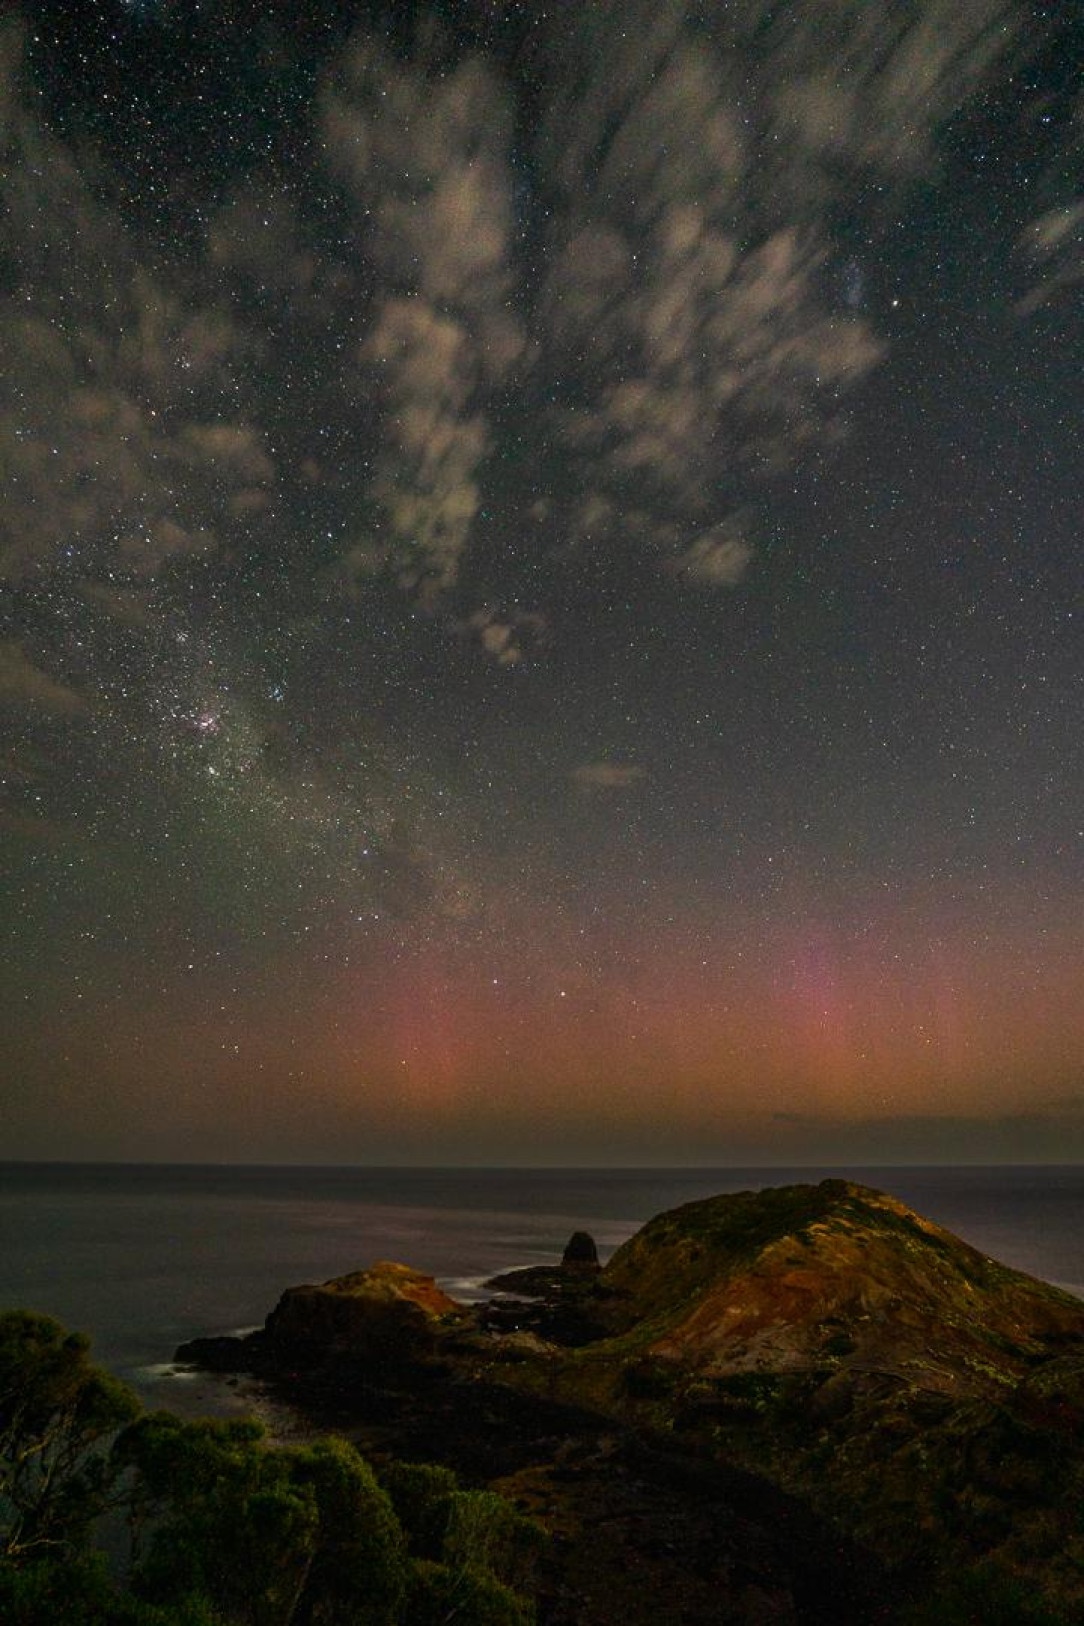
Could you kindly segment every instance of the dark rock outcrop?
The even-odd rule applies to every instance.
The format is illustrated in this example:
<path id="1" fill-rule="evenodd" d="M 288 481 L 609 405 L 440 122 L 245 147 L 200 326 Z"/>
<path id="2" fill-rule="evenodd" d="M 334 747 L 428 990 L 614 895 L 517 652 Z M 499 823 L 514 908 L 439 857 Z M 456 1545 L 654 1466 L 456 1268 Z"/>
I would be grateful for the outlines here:
<path id="1" fill-rule="evenodd" d="M 199 1338 L 184 1343 L 175 1350 L 174 1359 L 179 1365 L 196 1367 L 209 1372 L 232 1373 L 256 1370 L 262 1363 L 261 1358 L 264 1352 L 263 1334 L 252 1334 L 241 1337 L 224 1335 Z"/>
<path id="2" fill-rule="evenodd" d="M 299 1365 L 322 1369 L 348 1363 L 376 1367 L 392 1362 L 410 1362 L 432 1355 L 440 1335 L 462 1327 L 470 1314 L 437 1286 L 433 1278 L 402 1264 L 381 1261 L 366 1269 L 313 1285 L 308 1284 L 286 1289 L 262 1330 L 240 1338 L 216 1337 L 197 1339 L 180 1346 L 174 1355 L 178 1363 L 220 1372 L 245 1372 L 272 1377 Z"/>
<path id="3" fill-rule="evenodd" d="M 365 1269 L 318 1284 L 288 1288 L 265 1322 L 265 1338 L 273 1350 L 289 1360 L 344 1357 L 363 1362 L 417 1357 L 432 1351 L 439 1331 L 462 1322 L 464 1309 L 437 1287 L 433 1278 L 402 1264 L 384 1261 Z"/>
<path id="4" fill-rule="evenodd" d="M 575 1231 L 566 1245 L 559 1265 L 528 1266 L 501 1273 L 487 1280 L 484 1285 L 491 1290 L 518 1296 L 544 1298 L 578 1291 L 598 1274 L 601 1268 L 596 1243 L 586 1231 Z"/>
<path id="5" fill-rule="evenodd" d="M 526 1267 L 499 1274 L 486 1282 L 484 1286 L 501 1295 L 480 1312 L 483 1326 L 506 1333 L 528 1329 L 547 1341 L 576 1348 L 603 1336 L 605 1329 L 595 1313 L 595 1285 L 601 1272 L 596 1244 L 587 1232 L 577 1230 L 569 1240 L 559 1264 Z"/>
<path id="6" fill-rule="evenodd" d="M 584 1231 L 575 1231 L 564 1249 L 560 1267 L 564 1271 L 579 1274 L 589 1274 L 597 1271 L 601 1268 L 596 1244 L 592 1236 Z"/>

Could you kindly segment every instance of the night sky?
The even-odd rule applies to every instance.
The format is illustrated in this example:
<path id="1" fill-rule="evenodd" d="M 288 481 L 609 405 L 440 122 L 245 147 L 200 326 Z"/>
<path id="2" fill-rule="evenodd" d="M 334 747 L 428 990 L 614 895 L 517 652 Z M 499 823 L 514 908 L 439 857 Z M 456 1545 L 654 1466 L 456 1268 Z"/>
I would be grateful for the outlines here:
<path id="1" fill-rule="evenodd" d="M 1064 0 L 787 0 L 272 5 L 67 2 L 5 11 L 0 33 L 0 1149 L 2 1157 L 428 1163 L 1070 1161 L 1084 1156 L 1084 611 L 1081 552 L 1084 445 L 1084 17 Z"/>

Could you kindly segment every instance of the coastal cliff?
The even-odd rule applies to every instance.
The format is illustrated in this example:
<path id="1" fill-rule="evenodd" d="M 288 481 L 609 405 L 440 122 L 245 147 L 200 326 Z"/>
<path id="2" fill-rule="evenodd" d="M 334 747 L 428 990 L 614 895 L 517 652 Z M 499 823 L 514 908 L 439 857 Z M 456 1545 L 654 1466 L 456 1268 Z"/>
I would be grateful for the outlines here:
<path id="1" fill-rule="evenodd" d="M 659 1215 L 620 1248 L 590 1289 L 588 1309 L 602 1330 L 598 1338 L 560 1363 L 560 1384 L 609 1407 L 625 1407 L 648 1395 L 664 1397 L 663 1410 L 673 1415 L 685 1401 L 754 1391 L 753 1379 L 774 1380 L 822 1409 L 840 1412 L 843 1400 L 882 1384 L 944 1399 L 1000 1398 L 1055 1353 L 1084 1339 L 1084 1304 L 1068 1294 L 998 1263 L 889 1196 L 846 1181 L 826 1181 L 817 1186 L 796 1186 L 708 1199 Z"/>
<path id="2" fill-rule="evenodd" d="M 601 1270 L 585 1237 L 561 1264 L 497 1277 L 490 1304 L 461 1307 L 407 1267 L 383 1265 L 320 1286 L 289 1290 L 260 1333 L 233 1346 L 234 1365 L 309 1386 L 338 1382 L 337 1405 L 361 1407 L 364 1382 L 397 1361 L 415 1431 L 424 1394 L 433 1437 L 497 1410 L 512 1434 L 529 1411 L 558 1457 L 560 1432 L 585 1416 L 652 1451 L 747 1478 L 745 1495 L 786 1495 L 899 1574 L 994 1573 L 994 1589 L 1020 1584 L 1046 1598 L 1052 1620 L 1079 1618 L 1084 1606 L 1084 1545 L 1076 1530 L 1075 1496 L 1084 1488 L 1084 1302 L 990 1259 L 890 1196 L 844 1180 L 709 1198 L 657 1216 L 625 1243 Z M 538 1513 L 563 1499 L 551 1468 L 527 1453 L 492 1470 Z M 201 1360 L 198 1344 L 178 1353 Z"/>

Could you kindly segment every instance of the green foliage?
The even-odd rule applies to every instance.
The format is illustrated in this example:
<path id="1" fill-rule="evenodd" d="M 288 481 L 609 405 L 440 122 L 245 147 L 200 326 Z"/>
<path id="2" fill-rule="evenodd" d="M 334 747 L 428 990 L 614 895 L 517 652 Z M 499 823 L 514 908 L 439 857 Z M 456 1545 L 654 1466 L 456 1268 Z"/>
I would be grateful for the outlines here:
<path id="1" fill-rule="evenodd" d="M 164 1411 L 138 1417 L 135 1397 L 88 1361 L 86 1342 L 44 1317 L 14 1313 L 0 1318 L 0 1415 L 5 1548 L 0 1554 L 0 1619 L 8 1626 L 401 1626 L 459 1622 L 463 1626 L 529 1626 L 534 1612 L 511 1588 L 527 1579 L 544 1536 L 540 1528 L 492 1492 L 462 1490 L 448 1469 L 394 1464 L 384 1470 L 384 1486 L 350 1443 L 333 1438 L 290 1449 L 269 1443 L 260 1424 L 249 1420 L 187 1422 Z M 127 1514 L 131 1540 L 127 1591 L 110 1575 L 102 1555 L 80 1548 L 110 1489 Z"/>
<path id="2" fill-rule="evenodd" d="M 325 1439 L 307 1448 L 290 1452 L 293 1482 L 308 1489 L 314 1500 L 318 1523 L 316 1544 L 298 1617 L 317 1626 L 348 1620 L 352 1626 L 387 1626 L 397 1621 L 408 1578 L 406 1542 L 389 1497 L 377 1482 L 370 1467 L 352 1446 L 340 1439 Z"/>
<path id="3" fill-rule="evenodd" d="M 117 1464 L 130 1472 L 134 1553 L 133 1584 L 138 1596 L 163 1604 L 204 1595 L 228 1618 L 258 1626 L 274 1626 L 289 1619 L 308 1572 L 317 1518 L 312 1498 L 294 1488 L 274 1453 L 263 1448 L 260 1427 L 247 1422 L 185 1422 L 164 1412 L 140 1419 L 118 1440 L 114 1455 Z"/>
<path id="4" fill-rule="evenodd" d="M 409 1540 L 411 1553 L 417 1557 L 435 1560 L 441 1555 L 447 1529 L 451 1499 L 459 1488 L 455 1473 L 438 1465 L 390 1461 L 380 1468 L 380 1480 L 390 1497 L 395 1511 Z"/>
<path id="5" fill-rule="evenodd" d="M 422 1609 L 424 1618 L 516 1623 L 529 1617 L 511 1589 L 528 1581 L 545 1535 L 539 1526 L 495 1493 L 461 1490 L 453 1473 L 438 1467 L 391 1463 L 383 1471 L 383 1486 L 355 1449 L 342 1439 L 327 1439 L 302 1448 L 269 1447 L 257 1425 L 247 1422 L 186 1422 L 164 1413 L 143 1418 L 121 1437 L 114 1454 L 130 1476 L 138 1549 L 147 1544 L 134 1569 L 134 1588 L 141 1598 L 166 1606 L 205 1597 L 225 1621 L 246 1626 L 392 1626 Z M 461 1614 L 446 1617 L 432 1612 L 454 1602 Z"/>
<path id="6" fill-rule="evenodd" d="M 535 1615 L 532 1605 L 486 1572 L 421 1561 L 415 1565 L 412 1584 L 402 1626 L 469 1626 L 534 1626 Z"/>
<path id="7" fill-rule="evenodd" d="M 89 1360 L 89 1339 L 68 1332 L 51 1318 L 23 1310 L 0 1314 L 0 1553 L 11 1558 L 47 1550 L 74 1551 L 84 1544 L 90 1526 L 105 1504 L 111 1481 L 108 1459 L 101 1448 L 108 1436 L 138 1413 L 139 1402 L 129 1389 Z"/>
<path id="8" fill-rule="evenodd" d="M 506 1498 L 488 1491 L 458 1491 L 452 1496 L 442 1555 L 445 1564 L 475 1572 L 485 1570 L 510 1587 L 521 1588 L 530 1584 L 538 1558 L 545 1545 L 546 1535 L 542 1525 L 520 1513 Z"/>
<path id="9" fill-rule="evenodd" d="M 390 1502 L 357 1452 L 344 1441 L 328 1440 L 304 1448 L 278 1449 L 266 1444 L 259 1426 L 247 1421 L 185 1423 L 164 1412 L 141 1420 L 118 1441 L 117 1458 L 134 1474 L 133 1503 L 142 1532 L 149 1529 L 146 1554 L 137 1560 L 132 1581 L 139 1595 L 161 1603 L 204 1595 L 229 1620 L 256 1626 L 349 1622 L 351 1626 L 394 1626 L 406 1584 L 405 1543 Z"/>
<path id="10" fill-rule="evenodd" d="M 178 1608 L 162 1609 L 149 1605 L 118 1588 L 109 1577 L 103 1555 L 96 1553 L 64 1558 L 38 1556 L 21 1563 L 0 1563 L 0 1617 L 7 1626 L 220 1626 L 220 1620 L 203 1600 L 193 1599 Z"/>
<path id="11" fill-rule="evenodd" d="M 453 1570 L 487 1571 L 503 1583 L 514 1588 L 528 1587 L 547 1538 L 542 1525 L 520 1513 L 507 1499 L 492 1492 L 460 1489 L 455 1474 L 438 1465 L 391 1462 L 381 1469 L 381 1477 L 409 1539 L 412 1556 L 437 1562 Z"/>

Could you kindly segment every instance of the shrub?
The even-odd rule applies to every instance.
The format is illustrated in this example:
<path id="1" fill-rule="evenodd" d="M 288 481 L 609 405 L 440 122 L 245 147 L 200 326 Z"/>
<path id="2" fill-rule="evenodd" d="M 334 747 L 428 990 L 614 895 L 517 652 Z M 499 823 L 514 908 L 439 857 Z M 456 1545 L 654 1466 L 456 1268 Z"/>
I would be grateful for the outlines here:
<path id="1" fill-rule="evenodd" d="M 109 1577 L 103 1554 L 95 1553 L 63 1558 L 39 1557 L 20 1565 L 13 1563 L 0 1564 L 0 1617 L 7 1626 L 221 1626 L 221 1618 L 214 1614 L 205 1600 L 191 1599 L 177 1608 L 163 1609 L 144 1603 L 118 1588 Z"/>
<path id="2" fill-rule="evenodd" d="M 349 1443 L 341 1439 L 324 1439 L 309 1447 L 290 1452 L 293 1482 L 312 1490 L 318 1522 L 315 1549 L 296 1618 L 320 1626 L 348 1620 L 351 1626 L 390 1626 L 398 1620 L 408 1578 L 407 1543 L 388 1495 L 378 1484 L 369 1465 Z"/>
<path id="3" fill-rule="evenodd" d="M 452 1622 L 472 1626 L 534 1626 L 535 1616 L 533 1606 L 486 1572 L 420 1561 L 416 1566 L 402 1626 L 448 1626 Z"/>
<path id="4" fill-rule="evenodd" d="M 503 1583 L 518 1589 L 530 1584 L 540 1552 L 546 1541 L 545 1531 L 536 1521 L 523 1515 L 506 1499 L 492 1492 L 474 1490 L 458 1492 L 452 1496 L 442 1556 L 445 1564 L 474 1571 L 487 1570 Z"/>
<path id="5" fill-rule="evenodd" d="M 0 1506 L 5 1545 L 0 1552 L 0 1619 L 8 1626 L 406 1626 L 447 1626 L 529 1626 L 534 1612 L 511 1588 L 527 1579 L 545 1534 L 493 1492 L 461 1490 L 454 1474 L 434 1466 L 390 1464 L 381 1485 L 354 1446 L 337 1437 L 289 1448 L 270 1445 L 260 1424 L 250 1420 L 187 1422 L 165 1411 L 137 1417 L 138 1403 L 126 1388 L 88 1362 L 87 1342 L 44 1317 L 17 1313 L 0 1317 Z M 90 1525 L 108 1504 L 128 1510 L 130 1591 L 116 1585 L 101 1554 L 88 1551 Z"/>
<path id="6" fill-rule="evenodd" d="M 406 1543 L 390 1501 L 357 1451 L 345 1441 L 331 1438 L 303 1448 L 276 1449 L 266 1444 L 259 1425 L 248 1422 L 187 1422 L 159 1413 L 136 1424 L 118 1444 L 117 1455 L 134 1474 L 133 1506 L 140 1504 L 140 1522 L 151 1529 L 145 1557 L 138 1554 L 132 1581 L 138 1594 L 160 1604 L 203 1595 L 230 1620 L 257 1626 L 322 1626 L 345 1620 L 352 1626 L 395 1626 L 407 1583 Z"/>
<path id="7" fill-rule="evenodd" d="M 411 1552 L 416 1556 L 433 1560 L 440 1559 L 447 1529 L 451 1498 L 459 1490 L 456 1475 L 448 1469 L 437 1465 L 392 1461 L 380 1467 L 379 1476 L 409 1540 Z"/>
<path id="8" fill-rule="evenodd" d="M 103 1509 L 111 1484 L 110 1462 L 102 1448 L 109 1435 L 137 1414 L 140 1403 L 128 1388 L 89 1360 L 89 1339 L 68 1332 L 51 1318 L 23 1310 L 0 1314 L 0 1553 L 12 1559 L 48 1551 L 74 1551 L 85 1545 L 90 1526 Z"/>

